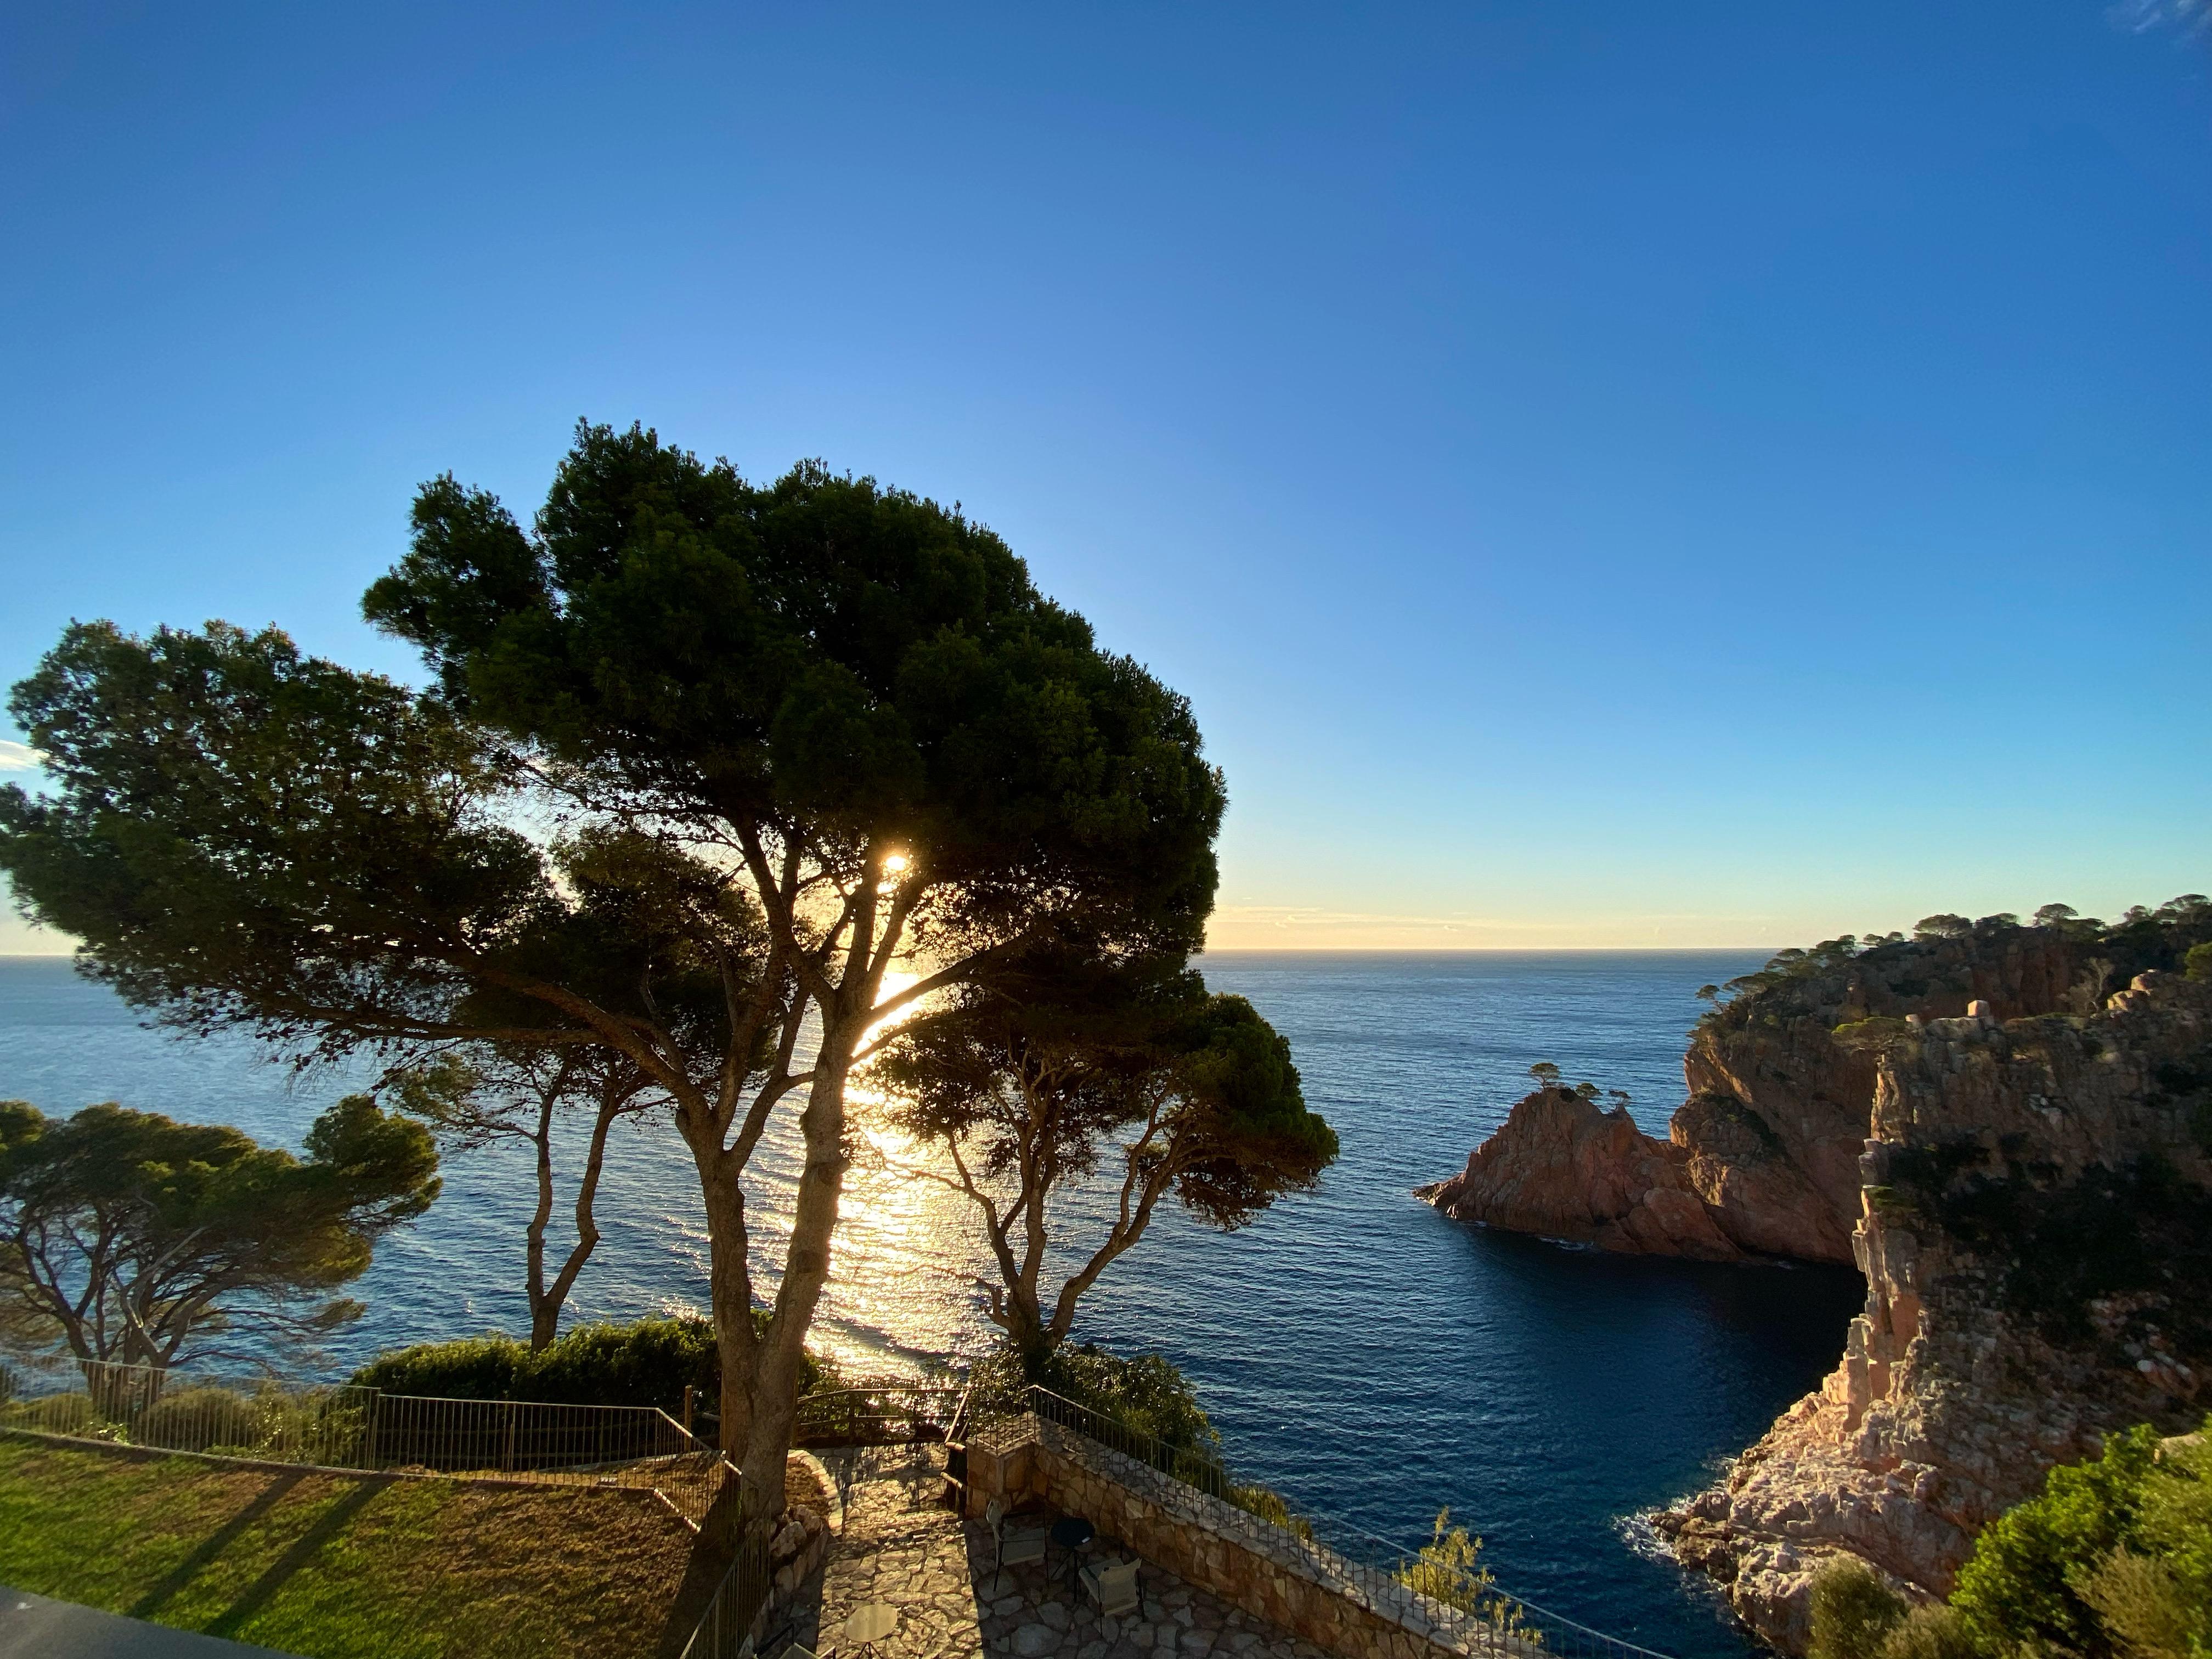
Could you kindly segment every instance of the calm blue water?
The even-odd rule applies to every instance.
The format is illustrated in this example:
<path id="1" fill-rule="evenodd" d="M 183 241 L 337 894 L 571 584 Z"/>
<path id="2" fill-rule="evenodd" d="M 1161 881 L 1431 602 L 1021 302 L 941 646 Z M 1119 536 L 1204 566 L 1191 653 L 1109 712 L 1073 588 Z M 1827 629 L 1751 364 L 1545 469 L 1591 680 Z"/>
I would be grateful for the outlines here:
<path id="1" fill-rule="evenodd" d="M 1222 954 L 1204 962 L 1211 984 L 1244 994 L 1291 1040 L 1311 1103 L 1338 1127 L 1344 1155 L 1321 1188 L 1225 1238 L 1170 1217 L 1086 1297 L 1080 1332 L 1115 1348 L 1158 1347 L 1196 1377 L 1237 1467 L 1326 1521 L 1401 1539 L 1419 1536 L 1440 1505 L 1480 1534 L 1501 1583 L 1559 1613 L 1687 1659 L 1742 1653 L 1710 1595 L 1640 1547 L 1627 1516 L 1692 1488 L 1832 1366 L 1862 1291 L 1848 1271 L 1729 1267 L 1629 1259 L 1461 1227 L 1416 1201 L 1408 1188 L 1454 1170 L 1523 1091 L 1533 1060 L 1632 1094 L 1638 1120 L 1658 1133 L 1681 1095 L 1680 1058 L 1698 987 L 1759 965 L 1743 952 L 1315 957 Z M 120 1004 L 54 959 L 0 958 L 0 1092 L 60 1113 L 102 1098 L 189 1119 L 231 1121 L 266 1140 L 295 1143 L 315 1110 L 358 1080 L 325 1073 L 296 1081 L 235 1042 L 185 1044 L 140 1029 Z M 906 1149 L 885 1143 L 878 1164 L 855 1170 L 820 1337 L 868 1368 L 957 1358 L 984 1340 L 975 1251 L 958 1204 L 897 1167 Z M 386 1244 L 358 1291 L 372 1311 L 333 1348 L 336 1364 L 402 1340 L 523 1325 L 520 1236 L 531 1198 L 524 1162 L 495 1152 L 448 1161 L 447 1192 L 428 1218 Z M 620 1316 L 704 1300 L 705 1257 L 690 1162 L 667 1128 L 647 1123 L 617 1136 L 601 1208 L 607 1239 L 579 1284 L 571 1317 Z M 757 1215 L 788 1193 L 794 1150 L 787 1136 L 763 1148 Z M 772 1269 L 781 1241 L 763 1239 L 759 1265 Z"/>

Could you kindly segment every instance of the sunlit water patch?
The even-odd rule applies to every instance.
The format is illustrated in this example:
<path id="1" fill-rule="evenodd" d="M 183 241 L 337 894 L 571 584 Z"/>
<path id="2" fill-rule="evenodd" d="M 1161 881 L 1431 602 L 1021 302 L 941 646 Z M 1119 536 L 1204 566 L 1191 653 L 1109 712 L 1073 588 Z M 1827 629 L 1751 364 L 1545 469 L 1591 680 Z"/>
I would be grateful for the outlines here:
<path id="1" fill-rule="evenodd" d="M 1441 1505 L 1482 1534 L 1501 1583 L 1564 1613 L 1688 1659 L 1743 1651 L 1708 1596 L 1636 1539 L 1633 1516 L 1696 1485 L 1832 1365 L 1861 1292 L 1847 1271 L 1735 1267 L 1623 1258 L 1455 1225 L 1411 1198 L 1410 1188 L 1453 1171 L 1523 1091 L 1533 1060 L 1631 1093 L 1638 1121 L 1658 1133 L 1681 1095 L 1680 1058 L 1698 987 L 1758 965 L 1740 952 L 1378 957 L 1215 956 L 1203 963 L 1212 985 L 1246 994 L 1291 1041 L 1310 1100 L 1339 1129 L 1343 1156 L 1320 1188 L 1225 1237 L 1169 1212 L 1085 1300 L 1079 1331 L 1113 1348 L 1157 1347 L 1198 1378 L 1237 1469 L 1329 1521 L 1399 1539 L 1421 1535 Z M 52 959 L 0 959 L 0 1092 L 59 1113 L 104 1098 L 295 1144 L 313 1113 L 360 1079 L 325 1072 L 295 1082 L 237 1042 L 182 1043 L 143 1030 L 114 999 Z M 977 1280 L 986 1261 L 963 1197 L 899 1172 L 916 1151 L 884 1138 L 851 1174 L 818 1339 L 856 1366 L 915 1370 L 959 1362 L 988 1340 Z M 526 1325 L 520 1239 L 534 1196 L 527 1159 L 509 1149 L 449 1160 L 446 1193 L 426 1218 L 386 1243 L 359 1290 L 370 1314 L 335 1346 L 340 1365 L 404 1340 Z M 708 1248 L 690 1159 L 668 1124 L 645 1120 L 614 1132 L 601 1206 L 605 1241 L 570 1300 L 572 1320 L 705 1304 Z M 756 1267 L 770 1279 L 780 1261 L 799 1158 L 794 1121 L 772 1127 L 755 1171 Z"/>

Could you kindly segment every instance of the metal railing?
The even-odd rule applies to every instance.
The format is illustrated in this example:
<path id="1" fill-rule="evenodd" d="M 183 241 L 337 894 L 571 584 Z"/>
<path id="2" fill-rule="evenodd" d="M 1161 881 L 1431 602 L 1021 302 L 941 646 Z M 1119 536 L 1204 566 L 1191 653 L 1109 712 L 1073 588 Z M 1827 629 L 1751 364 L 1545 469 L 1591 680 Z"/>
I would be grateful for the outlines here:
<path id="1" fill-rule="evenodd" d="M 267 1377 L 217 1378 L 149 1366 L 82 1360 L 58 1370 L 21 1370 L 0 1364 L 0 1426 L 111 1441 L 173 1451 L 224 1455 L 282 1462 L 361 1468 L 374 1435 L 376 1390 L 348 1387 L 288 1388 Z"/>
<path id="2" fill-rule="evenodd" d="M 746 1646 L 773 1587 L 769 1528 L 754 1524 L 745 1528 L 733 1560 L 717 1588 L 678 1659 L 750 1659 Z"/>
<path id="3" fill-rule="evenodd" d="M 24 1370 L 0 1365 L 0 1428 L 102 1439 L 151 1449 L 358 1470 L 493 1475 L 538 1483 L 651 1489 L 696 1526 L 736 1472 L 723 1457 L 657 1408 L 450 1399 L 393 1395 L 367 1388 L 287 1386 L 267 1377 L 222 1377 L 101 1361 L 76 1361 L 59 1369 Z"/>
<path id="4" fill-rule="evenodd" d="M 546 1470 L 586 1470 L 606 1465 L 681 1457 L 707 1450 L 703 1444 L 659 1408 L 377 1395 L 373 1418 L 373 1451 L 382 1467 L 417 1467 L 440 1471 L 534 1472 Z"/>
<path id="5" fill-rule="evenodd" d="M 1652 1650 L 1604 1634 L 1498 1586 L 1488 1571 L 1460 1563 L 1442 1539 L 1411 1546 L 1308 1516 L 1289 1514 L 1265 1489 L 1237 1484 L 1224 1464 L 1207 1449 L 1173 1445 L 1090 1407 L 1033 1386 L 1018 1411 L 997 1413 L 972 1430 L 970 1442 L 1006 1449 L 1032 1437 L 1049 1447 L 1060 1437 L 1078 1437 L 1120 1464 L 1098 1470 L 1171 1507 L 1197 1526 L 1235 1538 L 1268 1559 L 1292 1566 L 1334 1593 L 1439 1645 L 1470 1653 L 1515 1656 L 1515 1659 L 1667 1659 Z"/>
<path id="6" fill-rule="evenodd" d="M 860 1383 L 805 1395 L 798 1402 L 793 1443 L 804 1447 L 888 1445 L 947 1441 L 954 1437 L 969 1391 L 963 1386 L 927 1385 L 893 1381 Z"/>

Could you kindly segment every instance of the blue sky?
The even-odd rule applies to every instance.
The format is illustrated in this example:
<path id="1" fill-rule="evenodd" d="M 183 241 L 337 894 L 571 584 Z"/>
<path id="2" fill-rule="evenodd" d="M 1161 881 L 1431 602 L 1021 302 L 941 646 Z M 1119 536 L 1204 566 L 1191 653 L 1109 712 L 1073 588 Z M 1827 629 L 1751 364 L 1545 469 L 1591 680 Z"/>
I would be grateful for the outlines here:
<path id="1" fill-rule="evenodd" d="M 1607 3 L 1392 7 L 10 8 L 0 32 L 0 679 L 18 678 L 71 617 L 281 623 L 316 651 L 399 672 L 411 663 L 358 622 L 358 592 L 398 551 L 413 486 L 446 468 L 532 507 L 576 416 L 648 425 L 763 476 L 808 455 L 964 505 L 1027 556 L 1042 585 L 1191 696 L 1232 791 L 1216 943 L 1244 946 L 1771 945 L 2063 899 L 2094 914 L 2212 886 L 2212 46 L 2201 6 Z M 53 947 L 6 922 L 0 950 Z"/>

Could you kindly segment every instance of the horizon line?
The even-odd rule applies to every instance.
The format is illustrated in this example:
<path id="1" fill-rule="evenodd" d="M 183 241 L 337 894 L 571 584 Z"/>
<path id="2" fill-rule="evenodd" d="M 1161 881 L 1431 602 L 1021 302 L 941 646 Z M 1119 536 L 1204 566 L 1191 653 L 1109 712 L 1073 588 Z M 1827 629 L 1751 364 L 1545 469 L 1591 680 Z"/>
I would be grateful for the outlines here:
<path id="1" fill-rule="evenodd" d="M 1772 951 L 1781 947 L 1764 945 L 1231 945 L 1205 947 L 1192 953 L 1194 957 L 1232 955 L 1311 956 L 1339 955 L 1456 956 L 1490 954 L 1682 954 L 1731 951 Z M 77 953 L 72 951 L 0 951 L 0 961 L 71 961 Z"/>

